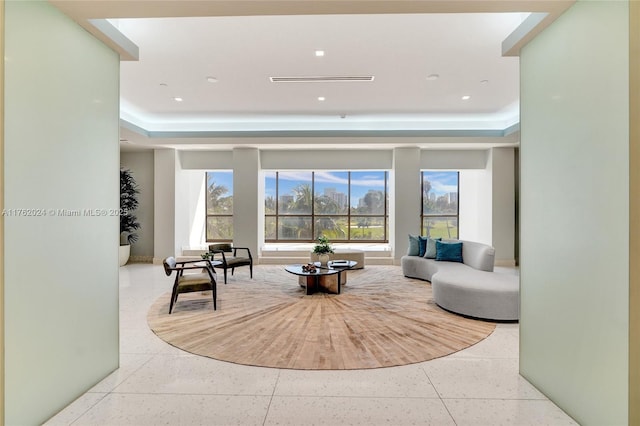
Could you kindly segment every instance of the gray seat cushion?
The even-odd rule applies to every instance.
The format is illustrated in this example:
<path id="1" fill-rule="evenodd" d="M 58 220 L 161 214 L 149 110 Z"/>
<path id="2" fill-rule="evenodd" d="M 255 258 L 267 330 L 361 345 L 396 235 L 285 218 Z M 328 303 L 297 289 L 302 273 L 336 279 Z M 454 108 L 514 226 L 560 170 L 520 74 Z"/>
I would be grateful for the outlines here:
<path id="1" fill-rule="evenodd" d="M 474 270 L 461 268 L 454 270 L 442 271 L 434 274 L 431 280 L 434 300 L 437 304 L 447 310 L 472 317 L 496 320 L 519 320 L 519 277 L 515 275 Z"/>

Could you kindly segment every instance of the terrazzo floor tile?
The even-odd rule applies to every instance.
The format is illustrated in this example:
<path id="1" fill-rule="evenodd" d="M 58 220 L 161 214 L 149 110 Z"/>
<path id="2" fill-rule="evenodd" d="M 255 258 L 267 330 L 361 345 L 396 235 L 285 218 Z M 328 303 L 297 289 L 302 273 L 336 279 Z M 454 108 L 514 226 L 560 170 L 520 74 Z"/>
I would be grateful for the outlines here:
<path id="1" fill-rule="evenodd" d="M 244 366 L 218 361 L 198 356 L 183 356 L 157 355 L 115 389 L 114 393 L 161 393 L 194 394 L 243 395 L 272 395 L 278 376 L 280 370 Z"/>
<path id="2" fill-rule="evenodd" d="M 461 357 L 468 358 L 512 358 L 517 359 L 519 355 L 519 342 L 517 329 L 497 327 L 488 337 L 474 345 L 450 355 L 449 358 L 457 358 Z"/>
<path id="3" fill-rule="evenodd" d="M 518 358 L 519 324 L 501 322 L 487 339 L 467 349 L 443 358 L 407 366 L 365 370 L 319 371 L 281 370 L 237 365 L 194 355 L 167 344 L 150 331 L 146 321 L 147 311 L 159 296 L 170 290 L 172 282 L 159 265 L 133 264 L 120 268 L 120 307 L 121 367 L 50 420 L 44 425 L 92 425 L 109 426 L 176 425 L 325 425 L 330 426 L 353 425 L 453 425 L 453 416 L 459 426 L 530 425 L 574 425 L 573 421 L 518 374 Z"/>
<path id="4" fill-rule="evenodd" d="M 118 426 L 201 425 L 205 426 L 218 425 L 239 425 L 243 426 L 262 425 L 269 405 L 270 397 L 250 396 L 183 395 L 118 394 L 110 394 L 103 399 L 90 411 L 81 416 L 73 425 L 78 426 L 103 426 L 107 425 Z"/>
<path id="5" fill-rule="evenodd" d="M 70 425 L 81 416 L 88 411 L 107 395 L 106 393 L 85 393 L 43 424 L 43 426 L 55 426 Z"/>
<path id="6" fill-rule="evenodd" d="M 166 352 L 170 345 L 160 339 L 145 325 L 146 329 L 142 327 L 130 328 L 121 327 L 120 336 L 120 354 L 156 354 Z"/>
<path id="7" fill-rule="evenodd" d="M 518 359 L 457 358 L 450 357 L 438 359 L 422 364 L 424 369 L 436 390 L 442 398 L 486 398 L 517 399 L 545 399 L 544 395 L 518 374 Z"/>
<path id="8" fill-rule="evenodd" d="M 151 359 L 153 355 L 145 354 L 120 354 L 120 367 L 88 391 L 91 392 L 110 392 L 118 385 L 128 378 L 132 374 L 140 368 Z"/>
<path id="9" fill-rule="evenodd" d="M 264 426 L 275 425 L 291 425 L 298 426 L 315 425 L 338 426 L 344 425 L 355 426 L 361 425 L 366 426 L 389 425 L 396 426 L 421 425 L 447 426 L 455 424 L 441 400 L 437 399 L 407 398 L 354 398 L 332 397 L 294 397 L 274 396 Z"/>
<path id="10" fill-rule="evenodd" d="M 550 401 L 542 400 L 496 400 L 474 399 L 445 399 L 445 404 L 458 426 L 561 426 L 578 424 Z"/>
<path id="11" fill-rule="evenodd" d="M 275 395 L 302 396 L 348 396 L 371 397 L 405 397 L 438 398 L 438 396 L 423 370 L 419 365 L 412 365 L 400 367 L 360 370 L 330 371 L 308 371 L 282 370 L 275 391 Z"/>

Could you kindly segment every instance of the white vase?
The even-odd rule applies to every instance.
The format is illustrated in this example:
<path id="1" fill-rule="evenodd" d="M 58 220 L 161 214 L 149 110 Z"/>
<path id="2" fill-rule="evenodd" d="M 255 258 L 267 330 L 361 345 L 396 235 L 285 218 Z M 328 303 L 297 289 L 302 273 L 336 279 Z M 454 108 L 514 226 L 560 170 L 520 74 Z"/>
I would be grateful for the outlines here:
<path id="1" fill-rule="evenodd" d="M 119 248 L 119 266 L 124 266 L 128 261 L 130 254 L 130 245 L 126 244 L 128 245 L 120 245 Z"/>
<path id="2" fill-rule="evenodd" d="M 323 253 L 325 254 L 320 254 L 318 255 L 318 259 L 320 262 L 321 266 L 326 266 L 328 261 L 330 260 L 329 254 Z"/>

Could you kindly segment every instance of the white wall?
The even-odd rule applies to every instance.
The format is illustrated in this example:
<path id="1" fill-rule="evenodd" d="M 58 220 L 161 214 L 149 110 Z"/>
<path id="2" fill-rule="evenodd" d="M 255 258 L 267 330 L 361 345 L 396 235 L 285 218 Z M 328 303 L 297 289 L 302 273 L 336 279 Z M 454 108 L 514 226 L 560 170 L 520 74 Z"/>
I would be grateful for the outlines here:
<path id="1" fill-rule="evenodd" d="M 154 156 L 153 151 L 144 151 L 142 152 L 122 152 L 120 156 L 120 162 L 121 166 L 131 171 L 140 191 L 138 195 L 139 206 L 135 213 L 142 228 L 135 232 L 139 235 L 139 240 L 131 246 L 131 260 L 149 260 L 153 257 L 154 237 Z"/>
<path id="2" fill-rule="evenodd" d="M 419 174 L 421 169 L 433 169 L 460 170 L 460 238 L 492 244 L 507 263 L 513 263 L 514 251 L 514 184 L 513 148 L 469 150 L 422 150 L 416 147 L 409 147 L 398 150 L 342 150 L 338 151 L 316 150 L 259 150 L 251 148 L 222 151 L 179 152 L 175 171 L 176 181 L 175 254 L 181 254 L 182 248 L 204 248 L 204 209 L 197 206 L 204 202 L 203 184 L 204 170 L 234 169 L 235 234 L 240 244 L 249 246 L 256 254 L 263 243 L 264 213 L 260 194 L 264 191 L 261 170 L 300 170 L 381 169 L 390 170 L 391 206 L 398 205 L 391 217 L 389 241 L 397 261 L 406 251 L 407 233 L 420 233 L 420 203 Z M 189 184 L 185 171 L 202 172 Z M 157 209 L 157 216 L 166 216 L 166 212 Z M 417 186 L 414 191 L 406 185 Z M 158 174 L 159 178 L 166 179 L 165 175 Z M 416 207 L 408 208 L 416 203 Z"/>
<path id="3" fill-rule="evenodd" d="M 489 150 L 485 149 L 477 150 L 422 150 L 421 153 L 420 165 L 422 169 L 431 170 L 446 169 L 444 170 L 471 169 L 485 169 L 487 164 Z"/>
<path id="4" fill-rule="evenodd" d="M 5 151 L 4 156 L 5 209 L 37 209 L 23 215 L 5 216 L 5 355 L 5 423 L 9 425 L 29 425 L 42 423 L 118 367 L 118 261 L 119 227 L 117 214 L 90 216 L 84 209 L 102 209 L 117 213 L 119 207 L 119 89 L 119 57 L 49 4 L 42 1 L 6 1 L 5 52 Z"/>
<path id="5" fill-rule="evenodd" d="M 176 214 L 181 214 L 176 212 L 176 169 L 179 163 L 177 153 L 174 149 L 156 149 L 154 152 L 154 254 L 153 263 L 161 263 L 164 258 L 170 256 L 175 256 L 182 253 L 175 253 L 176 241 L 175 237 L 176 235 Z"/>
<path id="6" fill-rule="evenodd" d="M 179 151 L 179 157 L 182 170 L 200 170 L 205 171 L 217 169 L 229 169 L 233 159 L 232 151 Z"/>
<path id="7" fill-rule="evenodd" d="M 492 199 L 490 190 L 491 186 L 491 170 L 481 169 L 483 170 L 461 170 L 459 176 L 459 184 L 460 188 L 459 197 L 459 238 L 463 240 L 475 241 L 491 245 L 492 243 L 492 223 L 491 219 L 492 209 Z"/>
<path id="8" fill-rule="evenodd" d="M 183 170 L 177 166 L 176 171 L 175 210 L 175 255 L 181 255 L 183 250 L 188 248 L 199 247 L 205 239 L 206 204 L 205 195 L 205 172 L 197 170 Z"/>
<path id="9" fill-rule="evenodd" d="M 266 150 L 260 152 L 261 167 L 266 170 L 285 170 L 289 169 L 300 170 L 387 170 L 392 168 L 393 150 L 351 150 L 347 149 L 329 150 Z"/>
<path id="10" fill-rule="evenodd" d="M 496 251 L 495 256 L 497 265 L 515 265 L 515 177 L 514 148 L 491 148 L 491 198 L 492 202 L 491 217 L 492 244 Z"/>
<path id="11" fill-rule="evenodd" d="M 628 420 L 629 244 L 629 173 L 628 162 L 629 140 L 629 2 L 579 1 L 524 49 L 521 56 L 521 249 L 520 253 L 521 275 L 520 370 L 525 377 L 582 425 L 626 425 Z"/>

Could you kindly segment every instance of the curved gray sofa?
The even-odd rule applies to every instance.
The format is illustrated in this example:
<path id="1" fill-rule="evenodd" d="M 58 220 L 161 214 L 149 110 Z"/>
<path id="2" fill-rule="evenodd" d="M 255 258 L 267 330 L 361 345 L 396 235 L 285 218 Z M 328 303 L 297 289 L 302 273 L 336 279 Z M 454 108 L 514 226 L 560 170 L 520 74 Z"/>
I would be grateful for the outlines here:
<path id="1" fill-rule="evenodd" d="M 519 276 L 493 272 L 495 257 L 495 249 L 488 245 L 471 241 L 459 240 L 463 243 L 462 248 L 463 263 L 442 261 L 415 256 L 406 255 L 400 258 L 404 276 L 430 281 L 432 285 L 433 296 L 436 303 L 444 309 L 464 315 L 484 319 L 513 321 L 519 319 Z"/>

